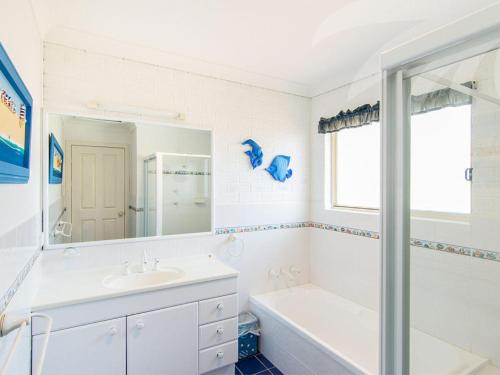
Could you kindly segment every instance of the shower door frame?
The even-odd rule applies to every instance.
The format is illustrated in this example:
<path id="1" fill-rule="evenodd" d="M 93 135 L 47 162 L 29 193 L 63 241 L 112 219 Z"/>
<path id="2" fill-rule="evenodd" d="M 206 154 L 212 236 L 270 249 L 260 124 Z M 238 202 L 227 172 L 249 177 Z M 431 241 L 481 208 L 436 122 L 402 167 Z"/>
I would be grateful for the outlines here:
<path id="1" fill-rule="evenodd" d="M 158 152 L 151 154 L 143 159 L 143 163 L 145 164 L 151 160 L 156 160 L 156 180 L 155 178 L 156 189 L 155 193 L 156 197 L 156 221 L 155 236 L 165 236 L 162 234 L 163 230 L 163 156 L 185 157 L 198 158 L 210 160 L 210 166 L 209 170 L 210 174 L 210 221 L 211 219 L 210 228 L 210 232 L 200 232 L 203 233 L 214 233 L 214 206 L 213 208 L 214 194 L 213 167 L 213 160 L 212 155 L 198 154 L 172 153 L 166 152 Z M 148 216 L 146 213 L 146 207 L 147 193 L 144 188 L 144 207 L 145 211 L 144 218 L 144 233 L 146 233 Z M 147 182 L 147 175 L 148 171 L 144 167 L 144 176 L 145 185 Z"/>
<path id="2" fill-rule="evenodd" d="M 500 2 L 490 6 L 405 44 L 381 54 L 382 85 L 381 130 L 382 151 L 381 160 L 381 243 L 382 250 L 381 267 L 380 340 L 380 374 L 410 374 L 410 349 L 409 345 L 410 317 L 410 169 L 410 118 L 409 114 L 410 84 L 409 78 L 416 75 L 500 48 Z"/>

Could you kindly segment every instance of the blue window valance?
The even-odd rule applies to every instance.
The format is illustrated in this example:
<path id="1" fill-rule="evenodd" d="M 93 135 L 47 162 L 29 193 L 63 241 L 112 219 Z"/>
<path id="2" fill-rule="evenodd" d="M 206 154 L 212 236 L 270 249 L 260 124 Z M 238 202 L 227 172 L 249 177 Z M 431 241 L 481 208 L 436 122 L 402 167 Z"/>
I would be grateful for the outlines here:
<path id="1" fill-rule="evenodd" d="M 324 134 L 337 132 L 343 129 L 357 127 L 371 124 L 373 122 L 379 122 L 380 118 L 380 101 L 373 105 L 367 104 L 360 106 L 353 110 L 341 111 L 335 116 L 330 118 L 321 118 L 318 127 L 318 133 Z M 453 107 L 465 105 L 470 105 L 472 102 L 472 97 L 464 93 L 449 88 L 445 88 L 418 95 L 411 96 L 411 111 L 413 115 L 425 113 L 449 107 Z M 476 83 L 472 81 L 461 84 L 469 89 L 476 89 Z"/>
<path id="2" fill-rule="evenodd" d="M 336 132 L 345 128 L 353 128 L 369 124 L 373 122 L 378 122 L 380 115 L 380 102 L 373 105 L 367 104 L 360 106 L 353 110 L 341 111 L 335 116 L 330 118 L 321 118 L 319 122 L 318 132 L 323 134 Z"/>

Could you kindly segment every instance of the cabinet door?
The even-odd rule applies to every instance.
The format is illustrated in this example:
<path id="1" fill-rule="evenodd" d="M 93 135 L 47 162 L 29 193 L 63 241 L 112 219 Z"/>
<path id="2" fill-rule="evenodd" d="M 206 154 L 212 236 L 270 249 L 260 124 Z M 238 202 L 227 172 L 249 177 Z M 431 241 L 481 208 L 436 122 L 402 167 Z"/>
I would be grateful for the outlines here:
<path id="1" fill-rule="evenodd" d="M 49 338 L 45 361 L 42 373 L 53 375 L 126 375 L 126 323 L 125 318 L 111 320 L 53 332 Z M 42 348 L 44 335 L 35 335 L 33 339 L 32 357 L 33 369 L 36 368 Z"/>
<path id="2" fill-rule="evenodd" d="M 198 371 L 198 331 L 197 302 L 170 308 L 135 315 L 127 317 L 127 375 L 133 375 L 196 375 Z"/>

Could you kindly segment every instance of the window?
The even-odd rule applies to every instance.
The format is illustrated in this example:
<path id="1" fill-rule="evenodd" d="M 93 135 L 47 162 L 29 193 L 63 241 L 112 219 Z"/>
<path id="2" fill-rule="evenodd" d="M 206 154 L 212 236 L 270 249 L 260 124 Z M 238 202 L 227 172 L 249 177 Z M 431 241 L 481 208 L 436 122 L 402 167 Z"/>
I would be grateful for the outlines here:
<path id="1" fill-rule="evenodd" d="M 411 208 L 415 211 L 437 212 L 459 214 L 469 214 L 471 209 L 471 183 L 464 178 L 465 170 L 471 166 L 471 105 L 451 107 L 412 116 L 411 128 Z M 377 122 L 370 125 L 344 130 L 332 134 L 332 202 L 334 207 L 342 207 L 376 209 L 380 208 L 380 126 Z"/>
<path id="2" fill-rule="evenodd" d="M 332 135 L 332 148 L 333 154 L 332 167 L 333 182 L 332 184 L 334 193 L 332 199 L 334 206 L 377 209 L 380 205 L 380 128 L 379 123 L 372 123 L 371 125 L 348 129 L 344 129 Z"/>
<path id="3" fill-rule="evenodd" d="M 427 113 L 412 116 L 411 127 L 411 207 L 415 210 L 444 212 L 466 214 L 470 213 L 471 205 L 470 201 L 471 183 L 464 178 L 465 170 L 471 166 L 471 105 L 465 105 L 457 107 L 450 107 Z"/>

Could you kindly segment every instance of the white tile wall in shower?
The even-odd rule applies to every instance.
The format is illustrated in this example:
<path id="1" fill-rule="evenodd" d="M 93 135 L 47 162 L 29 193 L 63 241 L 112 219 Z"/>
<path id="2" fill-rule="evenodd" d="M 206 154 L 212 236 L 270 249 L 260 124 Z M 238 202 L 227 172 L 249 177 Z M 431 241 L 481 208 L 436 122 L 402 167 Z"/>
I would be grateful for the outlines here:
<path id="1" fill-rule="evenodd" d="M 500 304 L 498 296 L 500 263 L 421 248 L 412 247 L 412 324 L 419 329 L 491 359 L 496 365 L 500 365 L 497 347 L 494 343 L 500 333 L 497 329 Z M 415 238 L 498 251 L 498 214 L 500 210 L 500 168 L 500 107 L 476 101 L 472 121 L 472 152 L 474 172 L 474 181 L 472 187 L 472 204 L 473 210 L 470 223 L 428 219 L 413 219 L 411 223 L 411 236 Z M 343 235 L 314 229 L 311 233 L 311 281 L 366 306 L 374 308 L 378 305 L 379 287 L 374 281 L 380 273 L 379 240 Z M 379 230 L 378 215 L 341 210 L 337 211 L 325 208 L 325 197 L 329 194 L 327 177 L 329 158 L 325 153 L 326 137 L 317 133 L 317 122 L 320 117 L 333 115 L 342 109 L 353 108 L 360 104 L 376 102 L 379 98 L 379 88 L 376 77 L 367 79 L 312 99 L 311 156 L 311 220 L 329 224 L 339 224 L 362 229 Z M 496 87 L 479 76 L 477 89 L 499 96 Z M 491 67 L 480 71 L 491 76 Z M 459 77 L 453 77 L 457 80 L 467 81 Z"/>

